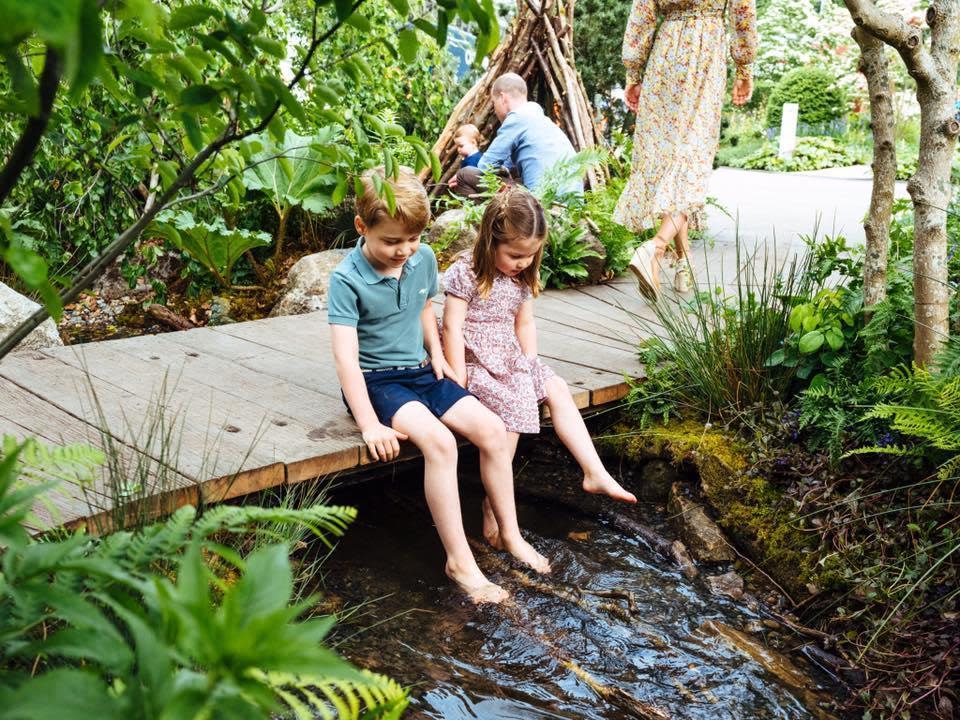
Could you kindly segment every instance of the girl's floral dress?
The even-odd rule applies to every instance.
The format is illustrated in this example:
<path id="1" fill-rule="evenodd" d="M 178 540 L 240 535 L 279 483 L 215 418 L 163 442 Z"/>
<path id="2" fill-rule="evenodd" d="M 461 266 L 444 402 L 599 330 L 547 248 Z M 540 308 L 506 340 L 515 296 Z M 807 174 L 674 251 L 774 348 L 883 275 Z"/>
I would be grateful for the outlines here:
<path id="1" fill-rule="evenodd" d="M 707 186 L 719 140 L 722 107 L 726 83 L 726 54 L 727 41 L 725 13 L 729 15 L 734 29 L 730 52 L 740 75 L 749 74 L 757 47 L 755 0 L 634 0 L 624 39 L 623 56 L 628 82 L 641 83 L 637 115 L 631 176 L 614 212 L 614 220 L 636 232 L 656 225 L 663 213 L 686 213 L 692 229 L 702 229 Z"/>
<path id="2" fill-rule="evenodd" d="M 486 300 L 479 297 L 471 260 L 462 256 L 447 269 L 443 281 L 445 293 L 466 300 L 468 306 L 463 329 L 467 375 L 467 389 L 503 420 L 508 431 L 519 433 L 539 433 L 539 404 L 546 396 L 545 382 L 556 373 L 538 359 L 523 355 L 515 329 L 515 320 L 522 304 L 532 297 L 529 288 L 499 273 Z"/>

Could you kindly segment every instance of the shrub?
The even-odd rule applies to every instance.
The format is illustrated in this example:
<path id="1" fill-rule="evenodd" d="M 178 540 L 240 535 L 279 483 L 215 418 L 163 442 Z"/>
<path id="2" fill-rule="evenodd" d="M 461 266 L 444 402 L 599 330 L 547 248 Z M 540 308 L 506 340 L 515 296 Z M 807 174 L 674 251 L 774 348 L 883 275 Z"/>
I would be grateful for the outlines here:
<path id="1" fill-rule="evenodd" d="M 812 136 L 799 138 L 791 159 L 787 160 L 779 158 L 777 146 L 771 142 L 765 142 L 755 151 L 743 157 L 736 157 L 729 153 L 724 154 L 724 158 L 731 167 L 777 171 L 807 171 L 835 167 L 843 167 L 868 161 L 867 152 L 864 148 L 846 146 L 831 137 Z"/>
<path id="2" fill-rule="evenodd" d="M 766 118 L 768 127 L 779 127 L 782 115 L 782 107 L 784 103 L 799 103 L 799 122 L 809 125 L 827 124 L 846 115 L 846 96 L 843 90 L 837 85 L 835 77 L 826 69 L 815 67 L 802 67 L 787 73 L 776 85 L 768 100 Z"/>

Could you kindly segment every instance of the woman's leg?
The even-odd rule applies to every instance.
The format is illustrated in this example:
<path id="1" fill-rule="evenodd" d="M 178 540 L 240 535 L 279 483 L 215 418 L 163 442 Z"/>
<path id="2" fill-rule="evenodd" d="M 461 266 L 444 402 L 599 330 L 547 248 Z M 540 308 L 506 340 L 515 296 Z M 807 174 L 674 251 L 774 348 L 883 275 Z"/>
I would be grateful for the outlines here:
<path id="1" fill-rule="evenodd" d="M 654 237 L 639 247 L 635 252 L 630 264 L 634 272 L 641 280 L 641 291 L 654 299 L 659 292 L 660 285 L 659 274 L 661 261 L 667 247 L 679 233 L 680 225 L 670 213 L 664 213 L 661 217 L 661 223 Z M 649 290 L 642 290 L 646 285 L 653 285 Z M 654 251 L 650 252 L 649 243 L 653 244 Z"/>
<path id="2" fill-rule="evenodd" d="M 550 409 L 550 415 L 557 435 L 574 457 L 584 473 L 583 486 L 584 491 L 595 494 L 604 494 L 622 502 L 635 503 L 636 497 L 624 489 L 609 473 L 604 466 L 597 452 L 581 415 L 574 402 L 566 382 L 557 375 L 546 381 L 547 397 L 545 401 Z"/>
<path id="3" fill-rule="evenodd" d="M 501 550 L 505 550 L 499 534 L 499 527 L 489 499 L 485 496 L 482 504 L 483 520 L 483 535 L 490 545 L 496 549 Z M 511 464 L 515 454 L 519 438 L 518 433 L 507 431 L 507 442 L 511 460 Z"/>
<path id="4" fill-rule="evenodd" d="M 521 536 L 517 519 L 513 487 L 512 449 L 508 443 L 503 421 L 473 397 L 467 397 L 460 400 L 440 418 L 445 425 L 464 436 L 479 449 L 481 477 L 498 526 L 500 542 L 505 550 L 521 561 L 539 572 L 550 573 L 550 563 L 541 555 Z"/>
<path id="5" fill-rule="evenodd" d="M 457 445 L 452 433 L 420 402 L 411 402 L 401 406 L 392 419 L 393 428 L 406 434 L 424 456 L 424 488 L 428 506 L 447 556 L 445 571 L 475 602 L 502 602 L 508 595 L 504 590 L 487 579 L 477 565 L 467 540 L 463 526 L 458 487 L 457 468 Z"/>

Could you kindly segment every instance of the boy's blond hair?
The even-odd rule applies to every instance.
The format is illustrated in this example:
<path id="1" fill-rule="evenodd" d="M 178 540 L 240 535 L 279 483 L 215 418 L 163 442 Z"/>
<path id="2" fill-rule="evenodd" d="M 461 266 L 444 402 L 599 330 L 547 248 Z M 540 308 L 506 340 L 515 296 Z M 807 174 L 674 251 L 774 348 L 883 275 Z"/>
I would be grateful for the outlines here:
<path id="1" fill-rule="evenodd" d="M 431 217 L 430 203 L 425 188 L 411 168 L 400 166 L 396 177 L 385 177 L 385 169 L 383 165 L 365 171 L 361 177 L 364 192 L 356 197 L 356 213 L 367 228 L 373 228 L 386 217 L 390 217 L 403 225 L 404 229 L 411 232 L 422 232 L 429 222 Z M 395 201 L 395 211 L 390 214 L 386 199 L 379 196 L 373 178 L 375 174 L 391 187 Z"/>
<path id="2" fill-rule="evenodd" d="M 481 142 L 481 136 L 479 128 L 475 125 L 470 123 L 466 123 L 458 127 L 454 134 L 454 139 L 463 136 L 465 136 L 479 146 Z"/>

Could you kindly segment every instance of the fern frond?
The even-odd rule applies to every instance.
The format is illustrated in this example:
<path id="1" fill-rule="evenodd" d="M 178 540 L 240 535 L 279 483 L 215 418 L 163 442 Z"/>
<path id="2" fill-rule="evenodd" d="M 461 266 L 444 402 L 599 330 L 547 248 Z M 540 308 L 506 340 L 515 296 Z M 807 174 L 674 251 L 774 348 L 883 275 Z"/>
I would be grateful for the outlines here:
<path id="1" fill-rule="evenodd" d="M 207 538 L 219 531 L 236 532 L 248 529 L 252 526 L 265 524 L 286 525 L 300 525 L 309 529 L 329 545 L 328 536 L 341 537 L 348 526 L 356 517 L 356 508 L 341 506 L 315 505 L 307 508 L 269 508 L 250 506 L 219 506 L 204 514 L 194 526 L 193 538 Z"/>
<path id="2" fill-rule="evenodd" d="M 336 679 L 320 676 L 298 675 L 272 672 L 268 673 L 256 672 L 254 676 L 271 687 L 278 696 L 294 713 L 298 719 L 311 720 L 318 715 L 323 719 L 356 720 L 363 718 L 377 718 L 381 720 L 394 720 L 400 718 L 410 702 L 407 693 L 398 683 L 387 677 L 362 669 L 358 675 L 348 679 Z"/>
<path id="3" fill-rule="evenodd" d="M 154 563 L 169 559 L 181 551 L 188 543 L 196 516 L 196 510 L 189 505 L 179 509 L 163 522 L 146 527 L 136 532 L 123 531 L 110 534 L 103 541 L 103 553 L 129 570 L 147 568 Z"/>
<path id="4" fill-rule="evenodd" d="M 49 445 L 42 443 L 35 438 L 29 438 L 22 442 L 10 435 L 4 435 L 2 443 L 2 457 L 7 457 L 16 447 L 21 447 L 18 459 L 20 475 L 25 478 L 37 480 L 60 480 L 69 482 L 90 483 L 95 479 L 97 470 L 105 463 L 105 456 L 101 450 L 85 444 L 73 444 L 62 446 Z"/>
<path id="5" fill-rule="evenodd" d="M 917 449 L 896 445 L 889 446 L 873 446 L 856 448 L 845 453 L 842 457 L 845 458 L 856 455 L 869 454 L 883 454 L 897 456 L 909 456 L 918 454 Z"/>

